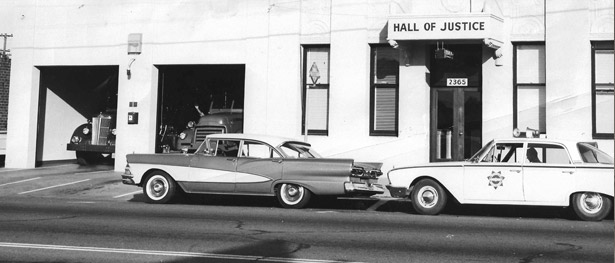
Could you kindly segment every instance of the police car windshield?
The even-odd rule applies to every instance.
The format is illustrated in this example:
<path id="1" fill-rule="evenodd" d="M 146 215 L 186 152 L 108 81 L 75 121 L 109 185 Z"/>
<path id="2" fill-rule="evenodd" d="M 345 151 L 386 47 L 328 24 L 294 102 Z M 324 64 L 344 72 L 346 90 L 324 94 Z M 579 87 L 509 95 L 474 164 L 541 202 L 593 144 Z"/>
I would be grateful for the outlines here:
<path id="1" fill-rule="evenodd" d="M 468 161 L 473 162 L 478 162 L 481 156 L 483 156 L 486 152 L 490 150 L 494 142 L 493 140 L 488 143 L 475 154 L 469 159 L 468 160 Z"/>
<path id="2" fill-rule="evenodd" d="M 309 144 L 302 143 L 298 142 L 287 142 L 281 145 L 280 148 L 283 152 L 288 158 L 321 158 L 321 156 L 311 148 Z"/>

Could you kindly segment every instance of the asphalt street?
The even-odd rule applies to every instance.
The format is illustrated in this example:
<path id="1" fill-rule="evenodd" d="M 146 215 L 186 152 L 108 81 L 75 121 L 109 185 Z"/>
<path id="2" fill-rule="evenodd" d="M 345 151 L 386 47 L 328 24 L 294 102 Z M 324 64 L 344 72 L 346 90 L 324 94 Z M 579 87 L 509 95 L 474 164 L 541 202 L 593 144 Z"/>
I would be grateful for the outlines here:
<path id="1" fill-rule="evenodd" d="M 121 184 L 119 172 L 112 171 L 110 166 L 81 167 L 69 162 L 25 170 L 0 169 L 0 262 L 613 262 L 614 228 L 612 219 L 596 222 L 575 221 L 564 208 L 478 206 L 451 206 L 440 216 L 423 216 L 415 213 L 408 202 L 385 197 L 360 199 L 317 199 L 309 208 L 297 210 L 280 208 L 274 198 L 262 197 L 200 195 L 185 198 L 173 204 L 157 205 L 147 203 L 139 188 Z"/>

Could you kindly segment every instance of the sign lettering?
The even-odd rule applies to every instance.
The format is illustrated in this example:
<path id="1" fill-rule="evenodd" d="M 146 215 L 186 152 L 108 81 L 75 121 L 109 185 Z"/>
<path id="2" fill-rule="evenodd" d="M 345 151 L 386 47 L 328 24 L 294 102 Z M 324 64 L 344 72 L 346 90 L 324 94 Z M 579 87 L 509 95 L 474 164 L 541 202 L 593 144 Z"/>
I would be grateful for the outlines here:
<path id="1" fill-rule="evenodd" d="M 393 23 L 393 32 L 418 32 L 422 30 L 427 31 L 432 31 L 436 30 L 449 32 L 464 31 L 485 31 L 485 22 L 482 21 L 478 22 L 473 22 L 466 21 L 462 22 L 442 22 L 438 23 L 434 22 L 426 22 L 421 26 L 417 25 L 417 23 Z"/>
<path id="2" fill-rule="evenodd" d="M 447 86 L 468 86 L 468 82 L 467 78 L 447 78 Z"/>

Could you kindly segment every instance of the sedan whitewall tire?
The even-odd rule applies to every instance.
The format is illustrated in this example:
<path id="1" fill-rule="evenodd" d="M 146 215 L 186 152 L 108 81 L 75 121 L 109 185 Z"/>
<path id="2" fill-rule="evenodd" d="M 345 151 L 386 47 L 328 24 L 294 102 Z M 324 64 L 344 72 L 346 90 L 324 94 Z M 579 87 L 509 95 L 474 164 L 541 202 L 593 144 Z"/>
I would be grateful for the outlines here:
<path id="1" fill-rule="evenodd" d="M 277 189 L 277 196 L 278 200 L 282 206 L 282 207 L 287 208 L 294 208 L 296 209 L 305 207 L 309 201 L 311 197 L 311 192 L 307 189 L 302 186 L 295 184 L 281 184 Z"/>
<path id="2" fill-rule="evenodd" d="M 143 187 L 143 192 L 148 199 L 152 203 L 167 203 L 171 201 L 174 197 L 176 192 L 176 183 L 167 173 L 163 172 L 155 172 L 149 175 Z"/>

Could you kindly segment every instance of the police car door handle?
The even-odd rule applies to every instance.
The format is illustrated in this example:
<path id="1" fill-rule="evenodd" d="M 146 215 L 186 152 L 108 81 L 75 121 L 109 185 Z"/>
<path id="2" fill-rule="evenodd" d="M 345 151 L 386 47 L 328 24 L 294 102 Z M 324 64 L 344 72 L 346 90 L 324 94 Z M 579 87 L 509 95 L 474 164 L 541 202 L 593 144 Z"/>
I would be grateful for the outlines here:
<path id="1" fill-rule="evenodd" d="M 511 169 L 510 172 L 514 172 L 519 173 L 521 172 L 521 169 Z"/>
<path id="2" fill-rule="evenodd" d="M 573 173 L 575 172 L 571 170 L 563 170 L 562 173 L 574 174 Z"/>

